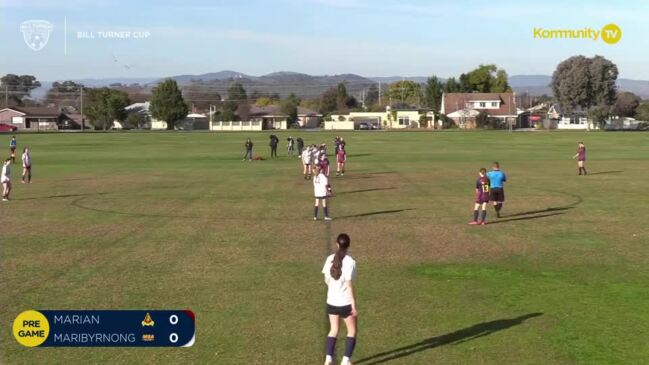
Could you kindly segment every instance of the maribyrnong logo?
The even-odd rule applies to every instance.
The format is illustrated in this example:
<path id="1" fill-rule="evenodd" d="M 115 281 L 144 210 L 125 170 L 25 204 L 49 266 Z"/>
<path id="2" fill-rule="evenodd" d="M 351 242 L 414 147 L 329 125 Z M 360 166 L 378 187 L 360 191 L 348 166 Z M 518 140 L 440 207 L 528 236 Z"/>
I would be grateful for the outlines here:
<path id="1" fill-rule="evenodd" d="M 608 44 L 615 44 L 620 41 L 622 35 L 622 31 L 618 25 L 611 23 L 606 25 L 599 30 L 587 27 L 579 29 L 545 29 L 541 27 L 535 27 L 533 30 L 533 37 L 536 39 L 589 39 L 594 41 L 601 40 Z"/>
<path id="2" fill-rule="evenodd" d="M 43 20 L 28 20 L 21 23 L 20 29 L 23 34 L 23 38 L 28 47 L 35 51 L 38 51 L 42 49 L 47 45 L 51 31 L 53 30 L 53 26 L 50 22 Z"/>

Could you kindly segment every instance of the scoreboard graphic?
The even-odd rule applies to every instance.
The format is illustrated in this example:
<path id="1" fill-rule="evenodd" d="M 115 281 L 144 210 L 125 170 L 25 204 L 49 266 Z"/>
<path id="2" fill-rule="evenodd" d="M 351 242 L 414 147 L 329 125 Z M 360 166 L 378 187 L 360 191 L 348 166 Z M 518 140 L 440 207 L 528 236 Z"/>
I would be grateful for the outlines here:
<path id="1" fill-rule="evenodd" d="M 24 346 L 29 347 L 191 347 L 195 340 L 195 314 L 189 310 L 28 310 L 19 314 L 13 322 L 13 334 L 17 341 Z"/>

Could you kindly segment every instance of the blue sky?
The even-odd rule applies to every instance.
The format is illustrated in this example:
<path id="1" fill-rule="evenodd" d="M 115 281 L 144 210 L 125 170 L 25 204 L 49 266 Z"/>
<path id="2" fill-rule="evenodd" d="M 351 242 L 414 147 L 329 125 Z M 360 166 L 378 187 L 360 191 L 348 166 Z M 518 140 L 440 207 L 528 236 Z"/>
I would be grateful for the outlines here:
<path id="1" fill-rule="evenodd" d="M 455 76 L 482 63 L 495 63 L 511 74 L 551 74 L 558 62 L 572 55 L 603 55 L 619 65 L 620 77 L 649 80 L 649 24 L 644 17 L 649 11 L 649 2 L 637 0 L 625 1 L 487 1 L 345 0 L 201 1 L 195 0 L 173 1 L 76 0 L 60 1 L 32 0 L 0 0 L 0 73 L 34 74 L 41 80 L 118 77 L 153 77 L 211 72 L 229 69 L 255 75 L 287 70 L 315 74 L 355 73 L 366 76 Z M 622 41 L 614 45 L 588 40 L 533 40 L 533 27 L 578 29 L 587 27 L 598 29 L 609 23 L 616 23 L 623 31 Z M 23 41 L 20 24 L 31 19 L 47 20 L 54 25 L 47 47 L 37 52 L 29 49 Z M 105 31 L 149 32 L 148 38 L 110 39 L 78 39 L 77 32 L 96 35 Z M 67 19 L 67 37 L 64 37 L 64 19 Z M 64 38 L 67 38 L 67 54 L 64 54 Z"/>

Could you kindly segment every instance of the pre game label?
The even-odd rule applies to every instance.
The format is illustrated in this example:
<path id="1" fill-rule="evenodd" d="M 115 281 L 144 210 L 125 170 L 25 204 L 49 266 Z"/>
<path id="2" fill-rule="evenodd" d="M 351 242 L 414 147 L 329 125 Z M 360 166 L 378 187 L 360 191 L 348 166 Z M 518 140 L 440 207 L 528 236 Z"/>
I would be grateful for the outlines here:
<path id="1" fill-rule="evenodd" d="M 195 318 L 194 313 L 188 310 L 170 310 L 80 311 L 29 310 L 18 315 L 13 324 L 13 332 L 16 339 L 20 344 L 29 347 L 91 347 L 95 346 L 110 347 L 185 347 L 192 346 L 195 339 Z"/>

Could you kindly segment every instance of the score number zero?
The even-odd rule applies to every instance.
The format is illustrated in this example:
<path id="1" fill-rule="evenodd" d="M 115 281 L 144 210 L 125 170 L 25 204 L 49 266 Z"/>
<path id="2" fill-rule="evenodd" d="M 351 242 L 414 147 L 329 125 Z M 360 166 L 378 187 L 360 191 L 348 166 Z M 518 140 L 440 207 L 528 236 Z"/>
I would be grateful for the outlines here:
<path id="1" fill-rule="evenodd" d="M 169 319 L 170 324 L 175 325 L 177 324 L 179 320 L 177 315 L 174 314 L 170 316 Z M 171 343 L 175 343 L 178 341 L 178 337 L 177 333 L 171 333 L 169 337 L 169 339 Z"/>

